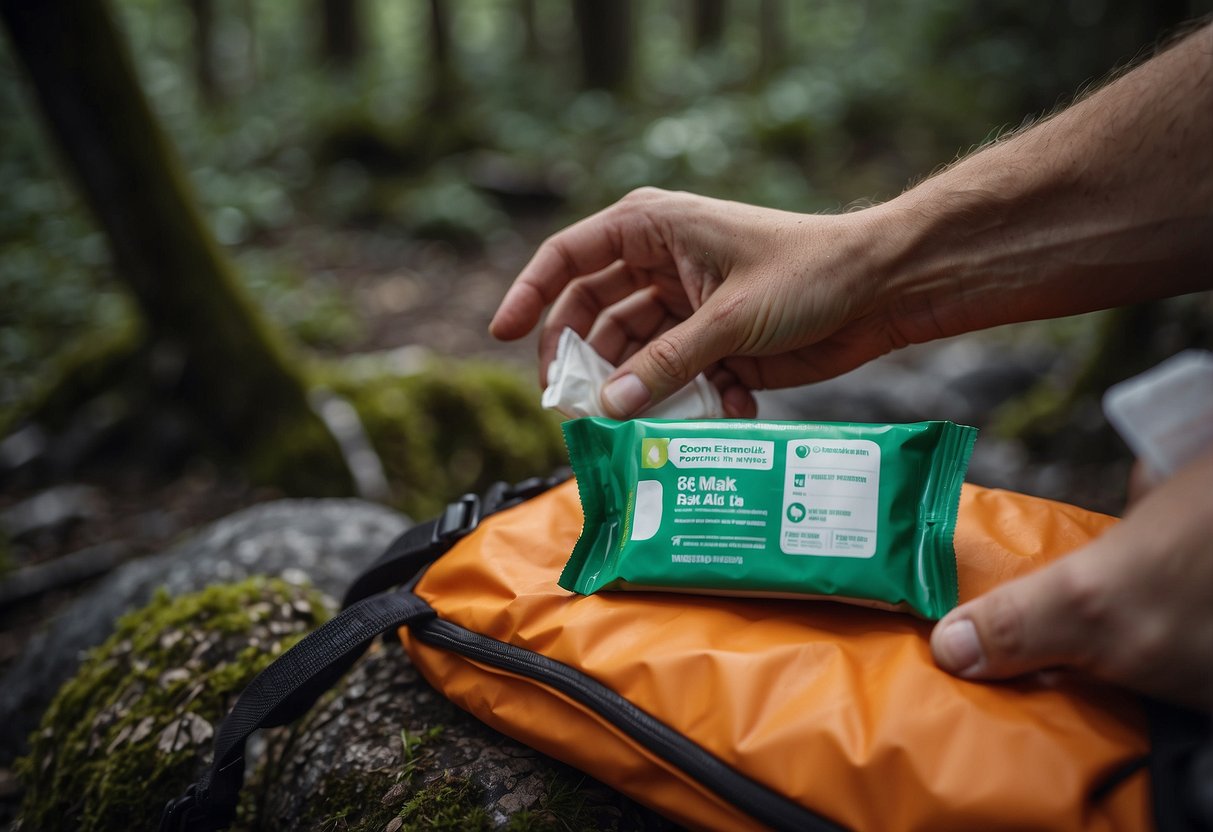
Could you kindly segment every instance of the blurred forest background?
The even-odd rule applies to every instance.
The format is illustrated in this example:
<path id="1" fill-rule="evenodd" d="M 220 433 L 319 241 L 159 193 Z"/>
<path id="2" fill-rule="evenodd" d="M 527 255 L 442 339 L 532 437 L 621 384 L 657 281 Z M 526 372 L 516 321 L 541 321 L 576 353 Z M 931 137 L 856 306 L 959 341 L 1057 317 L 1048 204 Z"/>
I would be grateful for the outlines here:
<path id="1" fill-rule="evenodd" d="M 273 495 L 361 493 L 424 515 L 450 496 L 493 479 L 539 473 L 559 462 L 559 435 L 537 409 L 533 343 L 497 345 L 484 332 L 500 295 L 542 237 L 644 184 L 802 211 L 839 211 L 862 201 L 886 199 L 963 152 L 1052 109 L 1213 5 L 1209 1 L 1073 0 L 1055 3 L 837 0 L 316 0 L 283 4 L 250 0 L 126 0 L 30 3 L 2 0 L 5 34 L 0 51 L 0 572 L 29 577 L 0 592 L 6 628 L 43 615 L 57 588 L 162 545 L 192 525 Z M 1053 323 L 995 336 L 1062 356 L 1066 389 L 1093 389 L 1208 333 L 1208 309 L 1186 302 Z M 1024 435 L 1073 416 L 1078 402 L 1054 386 L 1027 390 L 1003 424 Z M 1161 346 L 1142 345 L 1151 323 L 1177 317 L 1190 322 Z M 52 573 L 30 571 L 81 551 L 80 565 Z M 138 85 L 122 86 L 127 54 Z M 11 637 L 0 646 L 0 664 L 17 648 Z M 1108 495 L 1088 502 L 1113 511 Z"/>

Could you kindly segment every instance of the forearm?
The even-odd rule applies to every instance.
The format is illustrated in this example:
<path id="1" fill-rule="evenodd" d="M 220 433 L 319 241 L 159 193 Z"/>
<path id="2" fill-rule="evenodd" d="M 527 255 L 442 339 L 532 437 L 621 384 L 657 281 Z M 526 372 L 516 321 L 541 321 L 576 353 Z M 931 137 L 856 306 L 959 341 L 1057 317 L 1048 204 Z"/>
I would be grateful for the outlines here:
<path id="1" fill-rule="evenodd" d="M 871 212 L 885 242 L 880 280 L 903 338 L 920 341 L 1010 322 L 1078 313 L 1213 287 L 1213 26 L 1206 26 L 1171 49 L 1042 124 L 981 151 Z"/>

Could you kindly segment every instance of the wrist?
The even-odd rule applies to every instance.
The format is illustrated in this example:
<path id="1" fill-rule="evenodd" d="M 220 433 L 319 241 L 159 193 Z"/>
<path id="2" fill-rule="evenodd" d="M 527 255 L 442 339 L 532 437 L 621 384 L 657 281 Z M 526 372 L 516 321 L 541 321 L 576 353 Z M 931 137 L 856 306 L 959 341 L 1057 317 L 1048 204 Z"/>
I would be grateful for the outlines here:
<path id="1" fill-rule="evenodd" d="M 964 224 L 957 217 L 966 210 L 954 201 L 940 200 L 937 204 L 922 186 L 889 201 L 856 214 L 863 224 L 862 234 L 867 244 L 859 260 L 865 281 L 873 288 L 873 309 L 886 318 L 899 339 L 907 343 L 918 343 L 958 334 L 974 327 L 965 325 L 963 310 L 971 266 L 962 252 L 967 245 L 960 232 Z"/>

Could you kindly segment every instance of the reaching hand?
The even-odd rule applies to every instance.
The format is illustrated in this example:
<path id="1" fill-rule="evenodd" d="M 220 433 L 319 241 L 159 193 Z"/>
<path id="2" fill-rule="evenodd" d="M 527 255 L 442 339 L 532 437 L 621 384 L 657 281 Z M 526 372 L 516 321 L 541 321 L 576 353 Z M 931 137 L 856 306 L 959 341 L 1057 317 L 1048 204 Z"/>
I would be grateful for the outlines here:
<path id="1" fill-rule="evenodd" d="M 967 679 L 997 679 L 1053 667 L 1071 667 L 1154 696 L 1206 710 L 1213 710 L 1213 543 L 1209 519 L 1213 514 L 1213 452 L 1207 452 L 1136 502 L 1123 520 L 1091 544 L 1038 571 L 1008 583 L 957 608 L 938 623 L 932 635 L 932 649 L 940 666 Z"/>
<path id="2" fill-rule="evenodd" d="M 622 419 L 662 400 L 705 370 L 721 392 L 728 416 L 754 416 L 753 390 L 797 385 L 838 375 L 907 342 L 906 332 L 917 342 L 942 334 L 904 318 L 895 324 L 878 302 L 876 270 L 868 267 L 879 239 L 877 209 L 836 216 L 803 215 L 647 188 L 547 239 L 506 294 L 489 328 L 494 336 L 507 340 L 522 337 L 535 326 L 547 305 L 552 305 L 539 342 L 541 384 L 563 327 L 571 327 L 612 363 L 621 365 L 603 390 L 605 411 Z"/>

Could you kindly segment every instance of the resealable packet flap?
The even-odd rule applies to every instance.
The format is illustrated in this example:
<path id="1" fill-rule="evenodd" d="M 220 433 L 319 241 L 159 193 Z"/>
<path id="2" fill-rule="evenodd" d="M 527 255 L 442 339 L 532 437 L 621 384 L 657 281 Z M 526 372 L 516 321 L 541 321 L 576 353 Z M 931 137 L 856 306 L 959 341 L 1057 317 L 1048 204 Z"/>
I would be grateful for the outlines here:
<path id="1" fill-rule="evenodd" d="M 584 529 L 560 578 L 560 586 L 586 595 L 604 589 L 656 589 L 717 594 L 819 597 L 908 611 L 929 619 L 940 618 L 957 603 L 956 565 L 952 541 L 961 489 L 977 430 L 945 421 L 885 425 L 731 420 L 614 420 L 592 417 L 565 422 L 564 431 L 585 517 Z"/>

